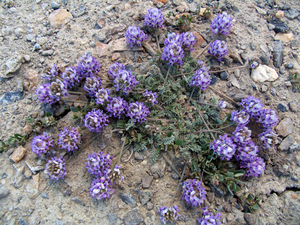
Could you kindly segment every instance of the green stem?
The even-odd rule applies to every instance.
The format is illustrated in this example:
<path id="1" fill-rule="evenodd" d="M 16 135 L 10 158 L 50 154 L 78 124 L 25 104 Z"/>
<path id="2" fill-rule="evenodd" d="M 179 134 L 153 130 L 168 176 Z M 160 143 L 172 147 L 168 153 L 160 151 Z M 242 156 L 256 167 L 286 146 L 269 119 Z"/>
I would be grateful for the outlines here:
<path id="1" fill-rule="evenodd" d="M 118 164 L 120 164 L 120 160 L 123 152 L 124 147 L 126 142 L 127 136 L 125 136 L 123 143 L 119 152 L 119 154 L 118 158 L 112 165 L 111 169 L 113 170 L 116 164 L 120 165 Z"/>
<path id="2" fill-rule="evenodd" d="M 191 99 L 196 87 L 197 86 L 194 86 L 190 96 L 184 110 L 183 114 L 183 116 L 186 111 Z"/>
<path id="3" fill-rule="evenodd" d="M 167 74 L 164 81 L 163 86 L 164 86 L 166 82 L 169 75 L 169 73 L 171 66 L 168 68 Z"/>

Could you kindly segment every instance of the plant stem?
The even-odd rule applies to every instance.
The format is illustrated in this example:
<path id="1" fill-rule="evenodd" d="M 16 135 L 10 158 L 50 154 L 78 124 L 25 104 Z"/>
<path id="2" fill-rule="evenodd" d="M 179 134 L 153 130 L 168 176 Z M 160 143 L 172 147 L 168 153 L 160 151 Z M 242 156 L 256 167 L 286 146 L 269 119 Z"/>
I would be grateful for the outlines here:
<path id="1" fill-rule="evenodd" d="M 180 187 L 182 181 L 185 173 L 185 168 L 186 170 L 187 163 L 185 163 L 182 173 L 181 178 L 179 182 L 175 191 L 174 196 L 172 203 L 174 203 L 175 199 Z"/>
<path id="2" fill-rule="evenodd" d="M 183 114 L 183 116 L 186 111 L 191 99 L 196 87 L 197 86 L 194 86 L 190 96 L 184 110 Z"/>
<path id="3" fill-rule="evenodd" d="M 178 176 L 180 177 L 180 173 L 178 171 L 173 165 L 169 159 L 168 159 L 164 153 L 162 153 L 162 155 L 164 159 L 169 165 Z"/>
<path id="4" fill-rule="evenodd" d="M 210 73 L 217 73 L 227 71 L 236 69 L 240 69 L 248 67 L 248 63 L 247 65 L 245 65 L 237 67 L 228 68 L 220 70 L 214 71 L 210 71 Z"/>
<path id="5" fill-rule="evenodd" d="M 63 101 L 71 102 L 82 103 L 89 103 L 84 101 L 73 100 L 62 98 L 60 99 Z"/>
<path id="6" fill-rule="evenodd" d="M 72 94 L 76 94 L 81 95 L 81 94 L 85 95 L 89 95 L 87 93 L 81 92 L 72 91 L 68 91 L 68 93 Z"/>
<path id="7" fill-rule="evenodd" d="M 196 59 L 200 56 L 201 56 L 203 52 L 207 50 L 209 46 L 212 42 L 212 40 L 199 54 L 194 58 Z"/>
<path id="8" fill-rule="evenodd" d="M 218 94 L 222 96 L 233 103 L 237 105 L 240 105 L 238 103 L 233 100 L 233 99 L 222 93 L 210 86 L 209 87 L 210 89 Z"/>
<path id="9" fill-rule="evenodd" d="M 199 114 L 207 129 L 208 131 L 210 129 L 207 124 L 205 120 L 202 112 L 198 109 Z M 215 138 L 211 132 L 210 134 L 213 140 L 214 139 L 215 141 Z"/>
<path id="10" fill-rule="evenodd" d="M 171 66 L 168 68 L 167 74 L 164 81 L 163 86 L 164 86 L 169 75 L 169 73 Z"/>
<path id="11" fill-rule="evenodd" d="M 159 52 L 161 52 L 161 48 L 160 48 L 157 32 L 158 34 L 158 29 L 156 29 L 155 34 L 157 44 Z"/>
<path id="12" fill-rule="evenodd" d="M 119 165 L 120 164 L 120 160 L 123 152 L 124 147 L 126 142 L 127 136 L 125 136 L 123 143 L 119 152 L 119 155 L 117 160 L 112 164 L 111 169 L 112 171 L 117 163 Z M 115 157 L 117 155 L 116 153 Z"/>
<path id="13" fill-rule="evenodd" d="M 154 121 L 163 121 L 167 122 L 171 120 L 166 119 L 152 118 L 147 118 L 147 120 Z"/>

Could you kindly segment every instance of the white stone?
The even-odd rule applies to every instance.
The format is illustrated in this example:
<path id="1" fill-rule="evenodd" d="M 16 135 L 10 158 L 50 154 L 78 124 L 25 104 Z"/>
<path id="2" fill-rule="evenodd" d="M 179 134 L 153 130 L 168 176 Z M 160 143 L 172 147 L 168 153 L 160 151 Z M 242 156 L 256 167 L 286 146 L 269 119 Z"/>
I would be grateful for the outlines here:
<path id="1" fill-rule="evenodd" d="M 280 40 L 284 42 L 284 43 L 288 43 L 294 39 L 294 34 L 292 33 L 277 33 L 274 38 L 276 40 Z"/>
<path id="2" fill-rule="evenodd" d="M 257 68 L 253 69 L 252 68 L 251 77 L 255 82 L 262 82 L 260 83 L 267 81 L 275 81 L 278 77 L 278 75 L 275 69 L 269 67 L 265 65 L 259 65 Z"/>

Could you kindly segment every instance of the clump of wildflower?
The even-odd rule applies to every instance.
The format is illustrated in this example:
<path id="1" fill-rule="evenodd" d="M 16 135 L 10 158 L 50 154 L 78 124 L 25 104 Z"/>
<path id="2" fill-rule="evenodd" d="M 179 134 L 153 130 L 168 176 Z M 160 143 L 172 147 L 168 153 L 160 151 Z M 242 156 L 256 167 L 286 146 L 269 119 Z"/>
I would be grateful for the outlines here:
<path id="1" fill-rule="evenodd" d="M 150 114 L 149 108 L 143 103 L 136 101 L 137 102 L 130 103 L 127 108 L 127 112 L 126 116 L 131 118 L 135 120 L 135 122 L 141 123 L 147 120 L 146 118 L 148 114 Z"/>
<path id="2" fill-rule="evenodd" d="M 83 120 L 84 121 L 84 125 L 89 129 L 89 131 L 100 133 L 108 124 L 109 120 L 107 119 L 109 118 L 102 110 L 98 109 L 99 110 L 93 109 L 92 111 L 88 112 Z"/>
<path id="3" fill-rule="evenodd" d="M 65 84 L 60 80 L 57 79 L 56 81 L 51 83 L 50 88 L 50 92 L 51 90 L 52 95 L 56 97 L 56 101 L 58 101 L 62 98 L 60 97 L 64 97 L 68 95 L 67 88 Z"/>
<path id="4" fill-rule="evenodd" d="M 228 104 L 228 102 L 224 101 L 220 101 L 218 105 L 221 110 L 224 111 L 225 107 L 226 108 Z"/>
<path id="5" fill-rule="evenodd" d="M 109 96 L 111 92 L 109 89 L 108 89 L 100 88 L 102 89 L 98 89 L 95 95 L 95 100 L 96 104 L 102 105 L 106 102 L 107 102 L 111 101 L 111 97 Z"/>
<path id="6" fill-rule="evenodd" d="M 243 108 L 243 110 L 247 112 L 251 117 L 257 119 L 260 114 L 260 113 L 263 108 L 263 104 L 262 104 L 260 99 L 256 98 L 253 96 L 248 96 L 248 97 L 241 100 L 241 103 L 239 103 Z"/>
<path id="7" fill-rule="evenodd" d="M 79 84 L 82 79 L 77 72 L 76 68 L 71 66 L 71 67 L 66 68 L 64 72 L 62 73 L 61 78 L 63 79 L 63 83 L 69 87 L 73 87 Z"/>
<path id="8" fill-rule="evenodd" d="M 160 9 L 156 8 L 150 8 L 145 16 L 145 20 L 144 25 L 146 25 L 154 28 L 157 27 L 162 28 L 163 26 L 164 21 L 163 14 L 162 14 Z"/>
<path id="9" fill-rule="evenodd" d="M 43 79 L 50 80 L 51 80 L 57 76 L 58 74 L 57 68 L 56 64 L 54 64 L 51 66 L 46 67 L 44 71 L 41 75 Z"/>
<path id="10" fill-rule="evenodd" d="M 146 90 L 143 92 L 143 97 L 147 97 L 148 99 L 147 98 L 146 102 L 151 102 L 153 106 L 154 105 L 158 103 L 157 99 L 158 95 L 155 91 L 154 94 L 152 91 Z"/>
<path id="11" fill-rule="evenodd" d="M 111 181 L 114 181 L 114 183 L 119 183 L 123 182 L 124 178 L 121 174 L 121 166 L 115 165 L 114 169 L 111 172 L 110 170 L 109 177 Z"/>
<path id="12" fill-rule="evenodd" d="M 105 177 L 100 177 L 102 178 L 97 178 L 92 181 L 90 191 L 90 195 L 98 200 L 99 200 L 103 199 L 108 198 L 115 192 L 115 190 L 111 188 L 111 185 L 110 180 Z"/>
<path id="13" fill-rule="evenodd" d="M 257 177 L 261 174 L 262 174 L 265 169 L 265 163 L 263 159 L 261 157 L 253 156 L 247 161 L 241 161 L 241 165 L 240 163 L 241 168 L 247 168 L 245 176 L 253 176 Z"/>
<path id="14" fill-rule="evenodd" d="M 279 122 L 276 113 L 273 109 L 263 109 L 260 111 L 260 115 L 258 119 L 258 122 L 262 124 L 262 126 L 266 129 L 273 127 Z"/>
<path id="15" fill-rule="evenodd" d="M 108 154 L 104 154 L 104 152 L 96 153 L 97 152 L 89 154 L 86 160 L 86 167 L 88 172 L 96 177 L 108 177 L 109 171 L 110 173 L 110 168 L 111 162 L 113 157 L 112 156 Z"/>
<path id="16" fill-rule="evenodd" d="M 194 75 L 191 79 L 190 86 L 193 86 L 198 87 L 202 90 L 206 90 L 206 89 L 211 82 L 211 76 L 209 75 L 209 71 L 207 67 L 203 66 L 198 70 L 196 71 Z"/>
<path id="17" fill-rule="evenodd" d="M 251 140 L 251 132 L 252 134 L 251 130 L 247 129 L 249 128 L 243 124 L 241 124 L 237 126 L 236 129 L 233 133 L 233 139 L 237 144 L 242 145 L 243 145 L 247 143 Z"/>
<path id="18" fill-rule="evenodd" d="M 125 114 L 128 105 L 127 103 L 123 98 L 119 97 L 113 97 L 111 101 L 107 104 L 106 110 L 110 113 L 110 116 L 113 116 L 118 118 L 119 120 L 121 116 L 123 114 Z"/>
<path id="19" fill-rule="evenodd" d="M 66 176 L 65 167 L 65 160 L 62 156 L 59 158 L 55 157 L 51 158 L 45 166 L 45 170 L 44 172 L 49 175 L 51 179 L 56 180 L 64 178 L 65 174 Z"/>
<path id="20" fill-rule="evenodd" d="M 79 145 L 81 141 L 81 137 L 79 133 L 74 127 L 70 127 L 70 128 L 65 127 L 63 131 L 62 131 L 57 135 L 59 136 L 58 141 L 59 146 L 60 144 L 61 149 L 67 149 L 68 152 L 75 151 L 73 150 L 78 149 L 78 145 Z"/>
<path id="21" fill-rule="evenodd" d="M 232 20 L 233 20 L 230 15 L 227 14 L 227 12 L 223 12 L 222 14 L 218 14 L 216 18 L 214 18 L 211 25 L 212 32 L 215 36 L 218 33 L 220 33 L 224 35 L 228 35 L 232 26 Z"/>
<path id="22" fill-rule="evenodd" d="M 116 91 L 123 91 L 125 95 L 126 94 L 139 83 L 135 78 L 135 76 L 130 72 L 132 71 L 122 70 L 118 70 L 118 71 L 114 80 L 114 85 L 116 89 Z"/>
<path id="23" fill-rule="evenodd" d="M 236 146 L 233 142 L 232 138 L 228 137 L 228 135 L 226 134 L 222 136 L 220 135 L 218 140 L 214 140 L 210 145 L 210 148 L 214 150 L 214 151 L 222 160 L 226 160 L 229 161 L 234 155 L 236 151 Z"/>
<path id="24" fill-rule="evenodd" d="M 218 61 L 221 61 L 223 57 L 225 57 L 227 55 L 228 51 L 228 47 L 226 42 L 224 41 L 217 40 L 215 41 L 214 42 L 210 44 L 208 51 L 208 53 L 216 57 Z"/>
<path id="25" fill-rule="evenodd" d="M 172 207 L 166 207 L 168 206 L 163 207 L 159 207 L 158 213 L 160 216 L 160 221 L 164 224 L 165 224 L 169 221 L 176 221 L 178 220 L 180 216 L 179 214 L 179 210 L 177 206 L 175 205 Z"/>
<path id="26" fill-rule="evenodd" d="M 101 87 L 102 83 L 101 79 L 100 78 L 95 76 L 90 76 L 92 77 L 87 77 L 83 88 L 86 92 L 87 91 L 90 97 L 94 97 L 99 88 Z"/>
<path id="27" fill-rule="evenodd" d="M 79 59 L 79 60 L 77 68 L 77 72 L 80 77 L 88 77 L 93 76 L 97 73 L 99 72 L 101 67 L 99 63 L 95 58 L 88 54 L 84 55 Z"/>
<path id="28" fill-rule="evenodd" d="M 45 83 L 41 85 L 36 89 L 35 95 L 36 94 L 39 100 L 39 102 L 44 103 L 53 104 L 57 102 L 57 98 L 51 92 L 50 87 L 50 83 Z"/>
<path id="29" fill-rule="evenodd" d="M 209 213 L 208 207 L 206 207 L 202 209 L 202 217 L 198 219 L 197 218 L 197 223 L 200 225 L 219 225 L 223 224 L 221 222 L 222 218 L 221 217 L 221 213 L 216 213 L 218 214 L 214 215 L 210 212 Z"/>
<path id="30" fill-rule="evenodd" d="M 199 206 L 203 203 L 206 198 L 206 195 L 205 188 L 202 187 L 202 182 L 195 179 L 191 180 L 189 180 L 182 183 L 183 192 L 182 193 L 182 199 L 186 201 L 187 204 L 191 204 L 193 206 Z"/>
<path id="31" fill-rule="evenodd" d="M 236 154 L 236 159 L 239 161 L 249 161 L 252 157 L 257 156 L 258 152 L 259 152 L 258 148 L 253 141 L 248 141 L 250 142 L 243 144 L 245 145 L 240 145 L 237 150 L 238 154 Z"/>
<path id="32" fill-rule="evenodd" d="M 172 44 L 170 43 L 175 43 L 181 45 L 182 43 L 182 35 L 178 34 L 177 34 L 173 32 L 174 33 L 169 33 L 167 36 L 167 37 L 164 42 L 165 46 Z"/>
<path id="33" fill-rule="evenodd" d="M 260 134 L 259 133 L 259 137 L 263 143 L 263 148 L 267 149 L 270 148 L 276 144 L 277 144 L 277 134 L 273 131 L 275 130 L 269 129 L 266 130 L 266 131 Z"/>
<path id="34" fill-rule="evenodd" d="M 53 138 L 51 137 L 49 133 L 43 132 L 43 135 L 39 135 L 34 138 L 33 139 L 31 143 L 31 148 L 34 153 L 38 154 L 39 158 L 42 154 L 49 152 L 54 146 L 53 142 Z"/>
<path id="35" fill-rule="evenodd" d="M 118 71 L 121 70 L 125 70 L 125 65 L 123 64 L 117 63 L 115 63 L 111 65 L 108 71 L 108 74 L 114 79 L 115 79 Z"/>
<path id="36" fill-rule="evenodd" d="M 249 123 L 250 121 L 250 116 L 246 111 L 242 110 L 241 111 L 237 110 L 235 111 L 233 111 L 231 115 L 231 120 L 239 124 L 243 124 L 245 125 Z"/>
<path id="37" fill-rule="evenodd" d="M 183 62 L 182 60 L 184 56 L 184 52 L 180 44 L 176 42 L 171 42 L 171 43 L 165 46 L 163 50 L 162 57 L 163 60 L 167 61 L 170 66 L 173 66 L 175 63 L 182 66 Z"/>
<path id="38" fill-rule="evenodd" d="M 195 35 L 191 32 L 186 32 L 181 34 L 182 38 L 182 45 L 187 48 L 189 48 L 189 51 L 192 52 L 194 50 L 193 47 L 196 43 L 196 39 Z"/>
<path id="39" fill-rule="evenodd" d="M 131 46 L 129 47 L 133 48 L 135 44 L 136 45 L 140 47 L 143 41 L 147 39 L 147 34 L 144 33 L 139 27 L 131 26 L 130 25 L 124 35 L 126 37 L 127 43 Z"/>

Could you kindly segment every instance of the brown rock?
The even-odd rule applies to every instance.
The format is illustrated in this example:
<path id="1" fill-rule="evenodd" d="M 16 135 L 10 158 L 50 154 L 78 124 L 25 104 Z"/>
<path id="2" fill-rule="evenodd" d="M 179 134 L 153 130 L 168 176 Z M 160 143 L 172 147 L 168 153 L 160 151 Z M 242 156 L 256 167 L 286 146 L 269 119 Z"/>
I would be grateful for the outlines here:
<path id="1" fill-rule="evenodd" d="M 229 48 L 228 56 L 234 60 L 234 62 L 238 62 L 243 65 L 243 61 L 237 51 L 236 51 L 231 48 Z"/>
<path id="2" fill-rule="evenodd" d="M 112 42 L 109 43 L 111 43 L 110 47 L 111 46 L 113 50 L 113 52 L 120 51 L 126 51 L 130 50 L 135 51 L 143 51 L 143 48 L 141 47 L 135 46 L 132 48 L 128 45 L 127 45 L 125 36 L 124 38 L 121 38 L 116 40 Z"/>
<path id="3" fill-rule="evenodd" d="M 121 56 L 121 54 L 119 53 L 114 53 L 112 56 L 112 61 L 114 61 L 120 58 Z"/>
<path id="4" fill-rule="evenodd" d="M 29 86 L 29 90 L 33 90 L 34 89 L 39 85 L 40 81 L 39 76 L 40 78 L 40 76 L 37 71 L 30 69 L 28 69 L 27 71 L 27 75 L 26 73 L 28 80 L 29 78 L 30 83 Z"/>
<path id="5" fill-rule="evenodd" d="M 159 2 L 163 3 L 164 4 L 168 3 L 167 2 L 167 0 L 153 0 L 153 4 L 155 5 Z"/>
<path id="6" fill-rule="evenodd" d="M 291 195 L 293 199 L 297 199 L 299 197 L 294 193 L 291 194 Z"/>
<path id="7" fill-rule="evenodd" d="M 288 43 L 293 40 L 294 40 L 294 34 L 292 33 L 277 33 L 274 38 L 276 40 L 280 40 L 284 42 L 284 43 Z"/>
<path id="8" fill-rule="evenodd" d="M 100 19 L 96 22 L 95 27 L 97 29 L 101 29 L 105 27 L 106 23 L 105 19 L 103 18 Z"/>
<path id="9" fill-rule="evenodd" d="M 14 162 L 16 163 L 20 161 L 24 156 L 27 150 L 27 149 L 22 146 L 18 146 L 20 147 L 16 148 L 12 154 L 9 158 Z"/>
<path id="10" fill-rule="evenodd" d="M 278 20 L 279 19 L 284 17 L 284 11 L 280 10 L 275 14 L 275 16 Z"/>
<path id="11" fill-rule="evenodd" d="M 176 14 L 175 18 L 178 19 L 182 17 L 183 16 L 189 16 L 191 14 L 189 13 L 182 13 L 177 15 Z"/>
<path id="12" fill-rule="evenodd" d="M 126 29 L 126 25 L 121 25 L 123 26 L 116 27 L 109 30 L 104 34 L 107 36 L 108 36 L 116 34 L 125 30 Z"/>
<path id="13" fill-rule="evenodd" d="M 50 14 L 49 19 L 50 25 L 54 28 L 58 28 L 67 23 L 73 18 L 70 12 L 69 12 L 65 9 L 57 9 L 59 10 L 55 10 Z"/>
<path id="14" fill-rule="evenodd" d="M 201 46 L 201 44 L 205 42 L 205 41 L 201 35 L 196 32 L 193 32 L 193 33 L 195 36 L 197 41 L 195 45 L 195 47 Z"/>
<path id="15" fill-rule="evenodd" d="M 108 45 L 106 44 L 100 43 L 100 42 L 96 44 L 96 48 L 98 56 L 101 57 L 107 55 L 108 51 Z"/>
<path id="16" fill-rule="evenodd" d="M 280 122 L 276 128 L 277 135 L 278 134 L 282 136 L 285 137 L 292 133 L 293 133 L 294 129 L 292 120 L 290 118 L 286 118 L 284 119 Z"/>
<path id="17" fill-rule="evenodd" d="M 151 183 L 153 180 L 153 176 L 150 176 L 146 174 L 144 174 L 142 178 L 142 184 L 143 188 L 147 188 L 146 189 L 150 187 Z"/>
<path id="18" fill-rule="evenodd" d="M 39 187 L 39 174 L 35 175 L 32 176 L 34 182 L 35 188 L 38 189 Z"/>

